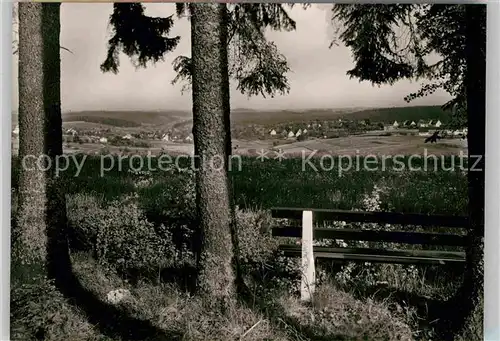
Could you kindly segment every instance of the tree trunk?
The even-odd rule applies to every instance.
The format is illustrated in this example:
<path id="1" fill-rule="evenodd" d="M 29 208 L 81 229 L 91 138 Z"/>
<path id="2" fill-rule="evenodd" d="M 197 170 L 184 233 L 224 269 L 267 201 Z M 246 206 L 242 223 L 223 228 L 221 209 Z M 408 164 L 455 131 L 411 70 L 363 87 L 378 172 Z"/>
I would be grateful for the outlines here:
<path id="1" fill-rule="evenodd" d="M 469 168 L 468 173 L 469 216 L 470 224 L 468 232 L 469 244 L 466 250 L 466 260 L 464 280 L 463 284 L 457 295 L 452 311 L 456 312 L 452 330 L 455 335 L 460 335 L 467 340 L 483 340 L 483 335 L 484 251 L 484 202 L 485 128 L 485 116 L 486 42 L 486 5 L 466 5 L 466 51 L 467 71 L 466 76 L 468 135 Z M 479 157 L 479 162 L 475 164 Z"/>
<path id="2" fill-rule="evenodd" d="M 17 214 L 16 229 L 14 247 L 16 262 L 19 266 L 17 273 L 24 280 L 42 277 L 55 278 L 58 271 L 68 270 L 69 258 L 65 235 L 66 219 L 66 208 L 64 194 L 54 175 L 54 163 L 57 156 L 62 154 L 62 126 L 60 100 L 60 3 L 19 3 L 19 158 L 21 162 L 19 177 L 19 208 Z"/>
<path id="3" fill-rule="evenodd" d="M 229 114 L 230 108 L 227 45 L 227 12 L 225 4 L 207 4 L 193 3 L 191 7 L 192 65 L 193 126 L 195 149 L 195 155 L 197 159 L 196 194 L 200 236 L 200 252 L 198 258 L 198 291 L 206 297 L 205 301 L 213 308 L 227 309 L 232 302 L 235 292 L 235 273 L 233 268 L 232 217 L 230 193 L 230 182 L 228 171 L 230 140 Z"/>

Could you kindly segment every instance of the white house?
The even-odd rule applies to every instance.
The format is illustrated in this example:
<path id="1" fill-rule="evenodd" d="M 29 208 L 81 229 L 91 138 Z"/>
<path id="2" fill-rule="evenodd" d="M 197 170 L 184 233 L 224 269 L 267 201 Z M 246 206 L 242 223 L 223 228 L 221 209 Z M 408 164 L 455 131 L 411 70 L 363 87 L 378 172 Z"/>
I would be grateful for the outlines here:
<path id="1" fill-rule="evenodd" d="M 453 133 L 454 136 L 462 136 L 460 135 L 464 136 L 467 135 L 467 128 L 462 128 L 464 129 L 455 130 Z"/>
<path id="2" fill-rule="evenodd" d="M 69 134 L 73 135 L 73 136 L 77 135 L 77 131 L 75 129 L 71 128 L 67 130 L 66 133 Z"/>
<path id="3" fill-rule="evenodd" d="M 437 128 L 441 127 L 442 124 L 440 120 L 437 120 L 437 121 L 434 126 Z"/>
<path id="4" fill-rule="evenodd" d="M 295 133 L 294 135 L 293 131 L 291 131 L 288 133 L 288 137 L 291 138 L 295 137 Z"/>
<path id="5" fill-rule="evenodd" d="M 426 131 L 422 131 L 418 133 L 418 136 L 421 136 L 426 137 L 431 135 L 430 132 Z"/>
<path id="6" fill-rule="evenodd" d="M 132 138 L 131 134 L 126 134 L 126 135 L 122 137 L 122 139 L 129 140 L 133 139 Z"/>
<path id="7" fill-rule="evenodd" d="M 393 128 L 398 128 L 399 127 L 399 123 L 396 121 L 394 121 L 393 126 L 392 124 Z"/>
<path id="8" fill-rule="evenodd" d="M 109 140 L 105 137 L 101 137 L 99 140 L 100 143 L 107 143 L 108 141 Z"/>
<path id="9" fill-rule="evenodd" d="M 274 129 L 272 130 L 271 130 L 270 134 L 271 136 L 275 136 L 276 135 L 276 131 Z"/>
<path id="10" fill-rule="evenodd" d="M 302 135 L 302 131 L 300 128 L 295 135 L 297 137 L 301 135 Z"/>
<path id="11" fill-rule="evenodd" d="M 418 127 L 425 128 L 429 127 L 429 124 L 426 122 L 422 120 L 420 120 L 418 124 Z"/>
<path id="12" fill-rule="evenodd" d="M 185 139 L 185 141 L 191 142 L 192 140 L 193 142 L 193 139 L 191 135 L 192 134 L 188 135 Z"/>
<path id="13" fill-rule="evenodd" d="M 303 134 L 306 134 L 308 132 L 307 129 L 304 129 Z"/>
<path id="14" fill-rule="evenodd" d="M 18 135 L 19 133 L 19 126 L 16 126 L 14 130 L 13 129 L 13 134 Z"/>
<path id="15" fill-rule="evenodd" d="M 163 141 L 169 141 L 170 139 L 168 132 L 167 134 L 164 134 L 162 138 Z"/>
<path id="16" fill-rule="evenodd" d="M 416 125 L 415 121 L 412 121 L 410 124 L 410 126 L 415 127 Z"/>

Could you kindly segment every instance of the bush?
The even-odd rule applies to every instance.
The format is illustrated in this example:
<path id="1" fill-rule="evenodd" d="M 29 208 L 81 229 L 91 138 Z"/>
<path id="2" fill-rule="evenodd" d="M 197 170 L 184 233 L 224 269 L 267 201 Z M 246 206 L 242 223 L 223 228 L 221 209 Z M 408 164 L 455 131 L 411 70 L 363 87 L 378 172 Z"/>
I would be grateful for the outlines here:
<path id="1" fill-rule="evenodd" d="M 276 250 L 277 250 L 278 240 L 272 237 L 268 228 L 271 217 L 263 211 L 245 211 L 237 209 L 237 229 L 239 241 L 240 260 L 244 264 L 266 263 Z"/>
<path id="2" fill-rule="evenodd" d="M 137 196 L 127 196 L 109 203 L 106 208 L 98 198 L 87 195 L 78 195 L 68 198 L 68 216 L 71 228 L 70 234 L 72 238 L 71 242 L 81 250 L 90 250 L 98 261 L 102 264 L 123 269 L 156 269 L 170 266 L 175 260 L 176 252 L 172 244 L 171 232 L 163 225 L 155 227 L 152 223 L 148 222 L 143 213 L 138 207 Z"/>

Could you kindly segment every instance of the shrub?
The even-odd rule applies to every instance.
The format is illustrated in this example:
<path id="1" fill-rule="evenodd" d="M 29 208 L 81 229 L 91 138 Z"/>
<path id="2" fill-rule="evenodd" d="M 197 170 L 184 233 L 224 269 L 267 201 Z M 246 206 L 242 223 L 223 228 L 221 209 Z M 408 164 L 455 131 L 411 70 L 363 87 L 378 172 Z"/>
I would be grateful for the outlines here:
<path id="1" fill-rule="evenodd" d="M 99 199 L 86 195 L 78 195 L 68 198 L 68 216 L 71 227 L 72 244 L 76 244 L 81 249 L 91 250 L 95 258 L 102 264 L 123 269 L 156 269 L 170 266 L 175 260 L 176 253 L 172 243 L 171 232 L 163 225 L 155 227 L 152 223 L 148 222 L 143 213 L 138 207 L 137 196 L 126 196 L 111 202 L 105 208 Z"/>
<path id="2" fill-rule="evenodd" d="M 263 263 L 267 262 L 276 250 L 278 243 L 277 239 L 272 237 L 268 228 L 270 220 L 270 216 L 263 211 L 245 211 L 237 209 L 237 230 L 239 241 L 240 262 L 248 264 Z"/>

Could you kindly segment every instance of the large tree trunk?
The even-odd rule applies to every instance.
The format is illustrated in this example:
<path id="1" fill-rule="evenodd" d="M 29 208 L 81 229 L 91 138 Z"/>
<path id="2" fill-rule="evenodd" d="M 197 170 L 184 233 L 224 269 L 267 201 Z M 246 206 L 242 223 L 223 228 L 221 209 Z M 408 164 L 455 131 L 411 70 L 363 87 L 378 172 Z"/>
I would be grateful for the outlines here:
<path id="1" fill-rule="evenodd" d="M 228 145 L 230 149 L 230 129 L 228 120 L 230 108 L 227 45 L 227 12 L 225 4 L 208 4 L 192 3 L 191 8 L 192 62 L 193 126 L 195 149 L 195 157 L 197 158 L 196 191 L 201 247 L 198 259 L 198 291 L 206 297 L 205 301 L 213 307 L 225 309 L 231 304 L 235 293 L 235 273 L 233 267 L 232 218 L 230 192 L 230 180 L 228 176 Z"/>
<path id="2" fill-rule="evenodd" d="M 456 335 L 460 335 L 467 340 L 483 340 L 484 250 L 484 201 L 485 129 L 485 100 L 486 58 L 486 5 L 466 5 L 466 51 L 467 69 L 466 78 L 468 133 L 469 170 L 468 175 L 469 214 L 470 224 L 468 232 L 469 244 L 466 250 L 466 260 L 464 280 L 463 284 L 457 295 L 453 310 L 456 314 L 452 329 Z M 476 164 L 478 157 L 480 161 Z"/>
<path id="3" fill-rule="evenodd" d="M 62 126 L 60 100 L 60 3 L 19 3 L 19 158 L 21 162 L 19 177 L 19 206 L 17 214 L 16 231 L 14 243 L 15 263 L 20 266 L 16 274 L 22 276 L 21 280 L 38 279 L 38 275 L 55 279 L 58 271 L 67 271 L 69 263 L 68 249 L 65 236 L 66 212 L 64 193 L 54 177 L 54 161 L 57 156 L 62 154 Z"/>

